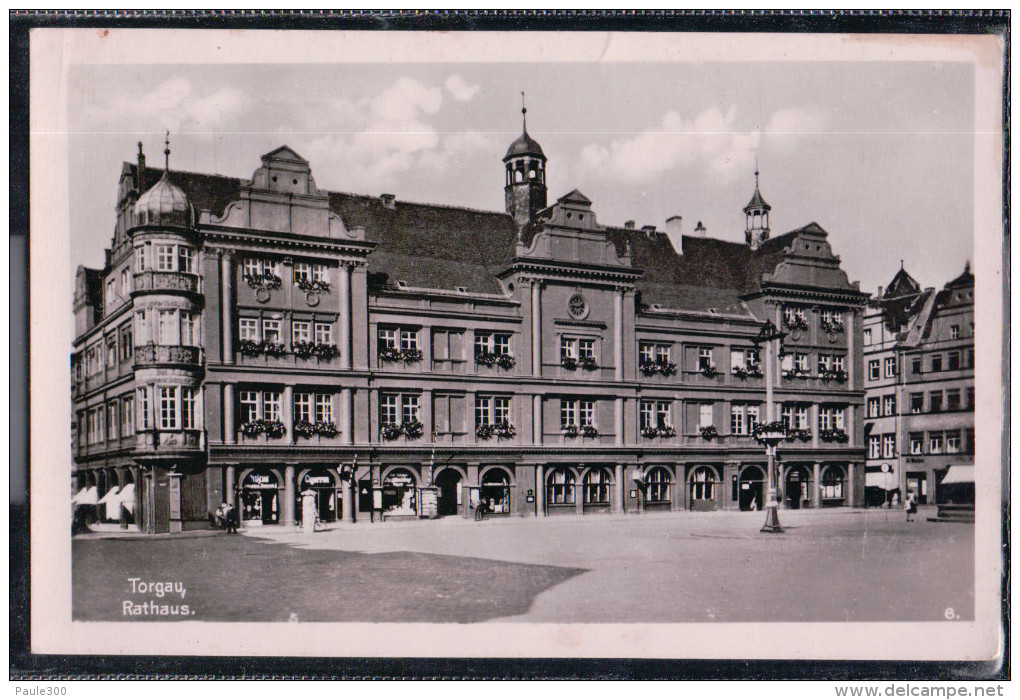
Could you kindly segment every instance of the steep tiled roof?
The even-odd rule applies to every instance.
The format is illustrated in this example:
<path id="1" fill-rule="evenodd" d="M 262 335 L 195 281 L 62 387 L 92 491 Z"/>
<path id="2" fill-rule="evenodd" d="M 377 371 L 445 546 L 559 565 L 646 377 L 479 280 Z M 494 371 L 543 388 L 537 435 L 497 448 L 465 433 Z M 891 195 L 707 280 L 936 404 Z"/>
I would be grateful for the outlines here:
<path id="1" fill-rule="evenodd" d="M 953 289 L 957 288 L 970 287 L 974 286 L 975 279 L 970 269 L 970 264 L 968 260 L 963 273 L 945 285 L 947 289 Z"/>
<path id="2" fill-rule="evenodd" d="M 410 286 L 451 290 L 463 286 L 470 292 L 496 294 L 503 292 L 496 276 L 513 258 L 518 229 L 509 214 L 456 207 L 396 201 L 387 206 L 378 197 L 328 192 L 330 207 L 350 228 L 365 227 L 367 239 L 378 244 L 369 258 L 370 283 L 375 287 L 394 287 L 399 279 Z M 643 304 L 658 304 L 667 308 L 744 314 L 748 313 L 740 297 L 759 288 L 762 272 L 773 272 L 783 257 L 783 250 L 800 233 L 825 233 L 816 223 L 765 241 L 756 252 L 744 244 L 708 238 L 684 236 L 681 256 L 663 232 L 651 238 L 645 231 L 607 227 L 606 234 L 622 255 L 629 240 L 633 267 L 644 272 L 637 283 Z M 185 191 L 197 210 L 208 210 L 219 217 L 230 202 L 238 199 L 243 180 L 223 176 L 171 171 L 171 180 Z M 147 168 L 147 182 L 155 182 L 162 174 L 162 170 Z M 530 245 L 532 233 L 524 232 L 523 242 Z"/>

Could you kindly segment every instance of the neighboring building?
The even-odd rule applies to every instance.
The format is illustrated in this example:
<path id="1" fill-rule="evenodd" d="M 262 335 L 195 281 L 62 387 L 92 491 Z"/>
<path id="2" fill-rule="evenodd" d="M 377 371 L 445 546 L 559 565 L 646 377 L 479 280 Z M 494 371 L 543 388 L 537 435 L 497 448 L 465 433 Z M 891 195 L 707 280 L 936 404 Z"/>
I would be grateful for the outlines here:
<path id="1" fill-rule="evenodd" d="M 914 491 L 920 503 L 935 503 L 939 484 L 951 465 L 974 463 L 974 279 L 968 263 L 963 273 L 938 292 L 932 288 L 924 289 L 902 267 L 884 291 L 880 288 L 864 317 L 864 356 L 866 375 L 866 423 L 868 486 L 874 486 L 876 500 L 889 500 L 893 492 L 903 493 L 906 488 Z"/>
<path id="2" fill-rule="evenodd" d="M 815 223 L 770 239 L 768 211 L 757 187 L 747 208 L 746 244 L 680 234 L 680 217 L 666 221 L 667 228 L 599 225 L 590 201 L 576 189 L 547 207 L 544 152 L 525 130 L 504 155 L 506 212 L 489 212 L 318 190 L 307 162 L 286 146 L 265 155 L 251 180 L 146 168 L 143 153 L 121 170 L 115 234 L 102 271 L 79 268 L 75 298 L 76 338 L 72 356 L 76 487 L 104 498 L 108 517 L 116 518 L 122 501 L 144 532 L 163 532 L 202 527 L 220 501 L 237 501 L 248 524 L 300 520 L 300 492 L 313 490 L 322 520 L 467 514 L 482 500 L 497 514 L 515 515 L 762 507 L 765 454 L 750 436 L 751 425 L 767 417 L 760 359 L 752 341 L 766 317 L 790 331 L 776 389 L 776 413 L 797 430 L 780 450 L 783 491 L 787 507 L 861 505 L 864 499 L 861 316 L 867 298 L 841 269 L 824 230 Z"/>

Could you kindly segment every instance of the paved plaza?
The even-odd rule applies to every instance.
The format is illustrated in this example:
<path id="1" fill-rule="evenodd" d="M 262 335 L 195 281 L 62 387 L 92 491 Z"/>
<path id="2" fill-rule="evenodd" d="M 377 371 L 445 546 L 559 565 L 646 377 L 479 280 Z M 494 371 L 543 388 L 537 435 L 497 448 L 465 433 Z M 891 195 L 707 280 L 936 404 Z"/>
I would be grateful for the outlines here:
<path id="1" fill-rule="evenodd" d="M 74 616 L 83 620 L 168 620 L 125 613 L 125 602 L 189 603 L 189 620 L 268 621 L 295 619 L 306 621 L 463 622 L 501 621 L 568 622 L 939 621 L 950 607 L 963 619 L 973 619 L 974 525 L 926 521 L 924 509 L 915 522 L 905 523 L 902 510 L 781 511 L 785 534 L 760 534 L 763 512 L 673 513 L 614 516 L 471 521 L 460 519 L 346 525 L 311 534 L 272 528 L 255 528 L 238 537 L 221 534 L 135 538 L 84 536 L 74 541 Z M 181 582 L 186 598 L 138 593 L 140 581 Z"/>

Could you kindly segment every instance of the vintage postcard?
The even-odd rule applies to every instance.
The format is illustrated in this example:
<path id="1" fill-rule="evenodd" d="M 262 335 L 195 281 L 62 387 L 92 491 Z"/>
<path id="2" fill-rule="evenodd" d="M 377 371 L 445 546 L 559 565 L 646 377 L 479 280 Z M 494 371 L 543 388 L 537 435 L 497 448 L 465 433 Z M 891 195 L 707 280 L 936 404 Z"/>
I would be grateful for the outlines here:
<path id="1" fill-rule="evenodd" d="M 1001 655 L 1002 373 L 1002 48 L 996 36 L 519 32 L 351 32 L 38 29 L 31 34 L 32 642 L 34 653 L 221 655 L 987 660 Z"/>

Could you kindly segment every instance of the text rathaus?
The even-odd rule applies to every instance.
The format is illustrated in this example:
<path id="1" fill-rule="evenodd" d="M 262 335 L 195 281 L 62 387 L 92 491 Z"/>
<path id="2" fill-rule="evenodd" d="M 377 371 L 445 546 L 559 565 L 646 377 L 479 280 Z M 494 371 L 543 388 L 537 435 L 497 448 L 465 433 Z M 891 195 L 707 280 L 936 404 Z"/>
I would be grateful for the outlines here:
<path id="1" fill-rule="evenodd" d="M 78 268 L 74 301 L 76 336 L 72 361 L 76 500 L 97 504 L 99 516 L 153 533 L 203 528 L 221 502 L 235 503 L 245 526 L 293 523 L 302 518 L 302 493 L 312 492 L 320 521 L 467 516 L 481 504 L 492 516 L 545 516 L 662 510 L 755 509 L 764 505 L 765 453 L 752 437 L 752 425 L 765 420 L 765 372 L 754 339 L 767 319 L 787 333 L 774 373 L 776 416 L 787 422 L 787 441 L 779 446 L 781 504 L 787 509 L 864 504 L 862 312 L 868 297 L 845 274 L 824 230 L 816 223 L 770 238 L 769 208 L 756 185 L 746 211 L 746 244 L 708 238 L 702 226 L 683 236 L 678 215 L 658 228 L 599 224 L 591 201 L 576 189 L 547 205 L 546 155 L 525 128 L 504 155 L 506 211 L 489 212 L 317 189 L 309 163 L 287 146 L 265 154 L 250 180 L 146 167 L 143 149 L 120 173 L 116 231 L 102 269 Z"/>

